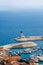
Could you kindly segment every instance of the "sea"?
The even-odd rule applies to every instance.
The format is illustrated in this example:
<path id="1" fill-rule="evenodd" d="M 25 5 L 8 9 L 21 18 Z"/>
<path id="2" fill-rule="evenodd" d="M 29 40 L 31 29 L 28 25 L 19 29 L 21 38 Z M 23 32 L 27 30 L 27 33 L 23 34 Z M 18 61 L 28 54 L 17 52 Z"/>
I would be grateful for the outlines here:
<path id="1" fill-rule="evenodd" d="M 0 46 L 2 46 L 7 44 L 11 44 L 15 43 L 13 44 L 17 43 L 18 45 L 18 42 L 14 41 L 13 38 L 15 38 L 19 36 L 21 30 L 22 32 L 23 30 L 24 35 L 27 36 L 43 36 L 43 11 L 19 11 L 21 12 L 17 11 L 19 12 L 9 11 L 0 11 Z M 38 47 L 43 47 L 43 41 L 39 41 L 41 40 L 37 41 L 31 41 L 35 43 L 36 43 Z M 23 59 L 26 58 L 30 57 L 30 54 L 22 54 L 21 56 Z M 43 54 L 43 51 L 39 51 L 32 54 L 36 55 L 39 54 Z M 16 50 L 14 51 L 22 50 L 24 49 L 13 49 L 13 51 Z M 43 65 L 43 62 L 40 62 L 39 65 Z"/>

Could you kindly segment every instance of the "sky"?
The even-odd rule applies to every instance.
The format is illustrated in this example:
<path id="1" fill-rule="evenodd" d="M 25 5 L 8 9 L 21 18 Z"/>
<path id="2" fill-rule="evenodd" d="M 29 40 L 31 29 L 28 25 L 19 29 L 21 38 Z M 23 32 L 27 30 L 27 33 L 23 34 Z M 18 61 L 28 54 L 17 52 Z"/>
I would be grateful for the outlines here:
<path id="1" fill-rule="evenodd" d="M 25 10 L 32 9 L 43 9 L 43 0 L 0 0 L 0 10 L 24 10 L 27 9 Z"/>

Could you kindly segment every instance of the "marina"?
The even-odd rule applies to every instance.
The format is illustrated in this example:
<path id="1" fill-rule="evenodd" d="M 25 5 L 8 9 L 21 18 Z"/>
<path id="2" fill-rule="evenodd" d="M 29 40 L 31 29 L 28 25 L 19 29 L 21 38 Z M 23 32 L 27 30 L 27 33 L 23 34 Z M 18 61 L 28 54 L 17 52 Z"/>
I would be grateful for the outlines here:
<path id="1" fill-rule="evenodd" d="M 8 12 L 5 11 L 3 12 L 4 11 L 0 12 L 0 65 L 43 65 L 43 12 L 42 11 L 40 12 L 38 11 L 37 13 L 35 9 L 34 13 L 33 10 L 31 12 L 30 10 L 26 12 L 25 10 L 25 12 L 21 10 L 22 11 L 18 13 L 18 9 L 16 13 L 16 11 L 14 12 L 15 11 L 11 12 L 6 11 Z M 12 3 L 11 1 L 10 3 Z M 23 5 L 23 2 L 22 3 Z"/>
<path id="2" fill-rule="evenodd" d="M 23 52 L 25 52 L 25 54 L 27 54 L 27 51 L 30 51 L 30 50 L 33 51 L 33 50 L 36 50 L 37 49 L 37 51 L 35 51 L 37 53 L 37 51 L 39 51 L 39 50 L 43 50 L 36 47 L 36 48 L 28 48 L 21 51 L 20 49 L 19 52 L 21 52 L 20 55 L 17 53 L 17 51 L 16 52 L 11 50 L 5 50 L 6 49 L 0 48 L 0 58 L 1 60 L 0 60 L 1 63 L 3 61 L 3 58 L 5 61 L 4 61 L 4 64 L 6 61 L 10 62 L 11 64 L 13 64 L 13 62 L 15 62 L 16 61 L 19 62 L 19 64 L 22 64 L 22 62 L 24 62 L 23 64 L 26 63 L 26 65 L 28 64 L 28 65 L 31 65 L 33 63 L 33 65 L 35 65 L 36 64 L 37 65 L 38 64 L 39 65 L 39 63 L 43 62 L 43 54 L 34 55 L 34 53 L 32 51 L 31 54 L 28 52 L 28 56 L 30 54 L 30 57 L 29 58 L 25 58 L 24 59 L 21 57 L 21 54 L 24 54 Z M 15 50 L 15 49 L 14 49 Z M 32 53 L 33 53 L 33 54 Z M 25 55 L 24 55 L 25 56 Z M 18 63 L 17 63 L 18 64 Z M 40 65 L 41 65 L 41 64 Z"/>
<path id="3" fill-rule="evenodd" d="M 38 42 L 40 40 L 41 42 L 42 38 L 42 35 L 41 37 L 37 36 L 36 35 L 34 39 L 33 36 L 29 39 L 31 40 L 35 40 L 34 41 L 30 41 L 26 40 L 24 41 L 24 38 L 23 41 L 21 42 L 16 41 L 18 42 L 16 43 L 8 44 L 1 46 L 0 47 L 0 60 L 1 58 L 0 62 L 1 65 L 3 65 L 3 64 L 1 64 L 2 61 L 3 63 L 3 59 L 4 59 L 4 65 L 5 65 L 6 63 L 7 65 L 6 61 L 13 65 L 14 62 L 14 65 L 16 65 L 16 63 L 19 65 L 25 65 L 23 64 L 28 65 L 41 65 L 42 62 L 43 64 L 43 45 L 42 47 L 38 45 L 40 44 L 38 44 L 35 42 L 34 42 L 36 39 L 37 37 Z M 20 34 L 20 39 L 21 39 L 26 37 L 23 36 L 23 33 Z M 40 39 L 39 40 L 39 38 L 40 38 Z M 41 54 L 40 55 L 40 53 L 41 53 Z M 15 63 L 15 61 L 16 61 L 16 62 Z"/>
<path id="4" fill-rule="evenodd" d="M 40 64 L 41 62 L 43 63 L 43 53 L 42 52 L 43 52 L 43 47 L 40 47 L 40 46 L 39 47 L 37 43 L 34 43 L 33 41 L 30 42 L 30 41 L 28 41 L 27 40 L 17 43 L 14 44 L 13 42 L 12 44 L 4 45 L 3 46 L 0 46 L 0 59 L 2 60 L 0 62 L 2 62 L 3 61 L 3 59 L 11 63 L 10 64 L 12 64 L 12 62 L 15 62 L 16 59 L 18 65 L 18 63 L 22 65 L 23 64 L 24 65 L 24 63 L 25 63 L 25 65 L 42 65 Z M 39 41 L 39 39 L 37 39 Z M 21 35 L 22 38 L 22 35 Z M 34 55 L 34 54 L 36 54 Z M 13 59 L 11 60 L 11 59 Z M 23 62 L 25 62 L 23 63 Z M 36 40 L 36 39 L 35 40 Z M 38 54 L 37 53 L 38 53 Z M 41 54 L 40 54 L 41 53 Z M 7 58 L 6 58 L 7 57 Z M 17 59 L 16 58 L 17 58 Z M 19 58 L 19 59 L 18 59 Z M 10 60 L 9 60 L 10 59 Z M 15 64 L 14 64 L 15 65 Z"/>
<path id="5" fill-rule="evenodd" d="M 16 53 L 20 55 L 21 54 L 30 54 L 39 50 L 40 49 L 34 48 L 36 49 L 31 48 L 33 49 L 30 48 L 26 48 L 28 49 L 24 49 L 23 51 L 20 50 Z"/>

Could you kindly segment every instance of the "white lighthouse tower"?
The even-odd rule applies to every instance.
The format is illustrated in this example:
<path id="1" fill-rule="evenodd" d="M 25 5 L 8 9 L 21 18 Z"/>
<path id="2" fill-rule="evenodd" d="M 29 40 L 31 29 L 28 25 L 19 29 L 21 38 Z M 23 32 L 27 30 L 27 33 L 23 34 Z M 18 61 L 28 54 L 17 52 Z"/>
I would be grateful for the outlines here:
<path id="1" fill-rule="evenodd" d="M 26 37 L 23 35 L 23 34 L 22 30 L 20 33 L 20 38 Z"/>

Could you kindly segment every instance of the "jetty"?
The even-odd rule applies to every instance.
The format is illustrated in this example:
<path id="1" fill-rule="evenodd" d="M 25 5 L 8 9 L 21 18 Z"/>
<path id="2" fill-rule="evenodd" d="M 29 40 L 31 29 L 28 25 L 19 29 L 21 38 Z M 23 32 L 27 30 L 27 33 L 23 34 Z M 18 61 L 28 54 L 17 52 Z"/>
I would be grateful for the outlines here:
<path id="1" fill-rule="evenodd" d="M 3 48 L 6 49 L 18 48 L 30 48 L 36 46 L 37 46 L 37 44 L 33 42 L 20 42 L 22 43 L 18 43 L 14 44 L 15 43 L 12 44 L 4 45 Z"/>
<path id="2" fill-rule="evenodd" d="M 43 40 L 43 36 L 24 36 L 22 31 L 21 33 L 20 31 L 20 36 L 16 38 L 13 38 L 13 40 L 20 42 L 27 41 L 31 41 L 34 40 L 32 41 L 37 40 Z"/>

